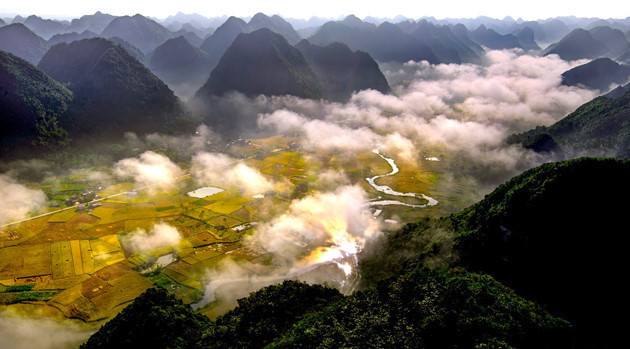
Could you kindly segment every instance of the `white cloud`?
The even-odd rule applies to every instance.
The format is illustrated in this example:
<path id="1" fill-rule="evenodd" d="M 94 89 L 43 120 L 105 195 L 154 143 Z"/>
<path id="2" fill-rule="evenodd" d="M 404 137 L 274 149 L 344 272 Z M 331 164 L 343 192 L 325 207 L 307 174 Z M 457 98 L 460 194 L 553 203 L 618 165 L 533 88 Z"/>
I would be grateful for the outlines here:
<path id="1" fill-rule="evenodd" d="M 4 224 L 24 218 L 30 212 L 38 210 L 45 206 L 47 199 L 45 195 L 41 190 L 28 188 L 20 184 L 6 174 L 0 174 L 0 224 Z"/>
<path id="2" fill-rule="evenodd" d="M 239 188 L 249 195 L 254 194 L 263 193 L 274 188 L 274 183 L 256 169 L 251 167 L 240 161 L 232 159 L 224 154 L 202 152 L 195 155 L 192 160 L 192 171 L 198 182 L 207 185 L 221 185 Z"/>
<path id="3" fill-rule="evenodd" d="M 29 349 L 33 348 L 46 349 L 65 349 L 76 348 L 87 339 L 95 331 L 83 328 L 77 321 L 67 320 L 58 320 L 46 317 L 21 315 L 11 310 L 0 311 L 0 342 L 3 348 L 22 349 Z"/>
<path id="4" fill-rule="evenodd" d="M 151 151 L 147 151 L 140 155 L 139 158 L 129 158 L 118 161 L 115 165 L 113 171 L 114 175 L 124 178 L 128 177 L 132 177 L 135 182 L 142 186 L 152 186 L 158 188 L 163 188 L 172 186 L 174 181 L 177 177 L 182 175 L 182 170 L 166 156 Z"/>
<path id="5" fill-rule="evenodd" d="M 132 232 L 129 242 L 130 247 L 135 251 L 149 251 L 160 247 L 177 245 L 181 239 L 181 236 L 176 228 L 164 223 L 158 223 L 148 232 L 139 228 Z"/>

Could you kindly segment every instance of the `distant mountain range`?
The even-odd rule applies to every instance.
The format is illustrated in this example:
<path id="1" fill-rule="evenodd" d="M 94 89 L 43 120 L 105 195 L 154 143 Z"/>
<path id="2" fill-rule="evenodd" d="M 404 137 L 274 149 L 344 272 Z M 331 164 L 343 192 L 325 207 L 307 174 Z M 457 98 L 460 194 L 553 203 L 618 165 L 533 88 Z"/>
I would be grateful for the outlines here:
<path id="1" fill-rule="evenodd" d="M 37 65 L 47 52 L 51 55 L 39 66 L 74 92 L 68 116 L 93 110 L 99 116 L 98 106 L 117 95 L 113 92 L 99 89 L 113 80 L 111 76 L 92 75 L 84 81 L 75 76 L 71 79 L 59 76 L 55 70 L 63 68 L 75 73 L 82 71 L 81 64 L 93 64 L 119 70 L 118 77 L 120 85 L 108 87 L 117 92 L 129 89 L 128 95 L 139 98 L 134 103 L 120 95 L 124 105 L 144 104 L 143 112 L 155 117 L 159 104 L 171 111 L 178 109 L 176 99 L 160 81 L 164 81 L 181 96 L 188 98 L 197 92 L 197 101 L 222 95 L 230 91 L 238 91 L 247 95 L 293 95 L 306 98 L 346 101 L 356 91 L 369 88 L 388 93 L 390 89 L 376 62 L 404 62 L 425 60 L 431 63 L 481 63 L 485 49 L 520 49 L 528 51 L 539 51 L 539 35 L 548 40 L 558 34 L 575 29 L 540 54 L 557 54 L 566 59 L 609 57 L 609 60 L 597 60 L 562 74 L 564 83 L 605 90 L 613 84 L 624 83 L 628 68 L 613 61 L 630 61 L 630 44 L 624 32 L 630 30 L 628 21 L 592 21 L 570 18 L 526 22 L 521 20 L 481 18 L 457 22 L 427 18 L 416 20 L 400 17 L 397 23 L 372 18 L 364 20 L 352 15 L 340 20 L 324 22 L 320 19 L 300 24 L 302 29 L 322 24 L 307 41 L 300 41 L 300 35 L 288 21 L 278 16 L 267 16 L 259 12 L 247 22 L 236 17 L 208 19 L 195 15 L 181 14 L 161 23 L 140 15 L 118 17 L 99 12 L 69 21 L 53 21 L 34 16 L 13 18 L 0 23 L 0 48 Z M 555 145 L 564 146 L 554 135 L 546 135 L 537 144 L 544 150 Z M 84 134 L 96 122 L 72 122 Z M 108 47 L 102 40 L 84 41 L 106 36 L 120 46 Z M 102 92 L 104 100 L 86 99 L 88 95 Z M 260 42 L 246 39 L 255 32 Z M 103 53 L 107 59 L 99 60 L 91 56 Z M 134 107 L 121 111 L 120 115 L 129 115 Z M 84 49 L 79 49 L 72 44 L 83 41 Z M 241 34 L 245 37 L 237 45 L 232 46 Z M 157 91 L 154 97 L 148 97 L 147 91 Z M 63 46 L 73 52 L 61 54 Z M 102 109 L 101 114 L 112 111 L 111 107 Z M 151 72 L 136 64 L 141 63 L 150 68 Z M 213 32 L 202 38 L 201 32 Z M 179 28 L 174 32 L 164 27 Z M 155 101 L 154 109 L 147 101 Z M 45 41 L 38 33 L 50 39 Z M 266 34 L 257 33 L 263 28 Z"/>
<path id="2" fill-rule="evenodd" d="M 300 39 L 299 35 L 288 22 L 276 15 L 270 17 L 258 12 L 248 23 L 241 19 L 234 17 L 230 17 L 220 26 L 216 30 L 211 36 L 207 37 L 199 47 L 209 54 L 208 71 L 210 71 L 216 66 L 223 55 L 239 34 L 255 31 L 262 28 L 266 28 L 285 37 L 289 43 L 293 45 L 297 43 Z"/>
<path id="3" fill-rule="evenodd" d="M 160 45 L 173 38 L 183 36 L 194 46 L 200 48 L 208 54 L 207 75 L 213 69 L 238 34 L 267 28 L 285 37 L 292 46 L 307 37 L 311 43 L 322 46 L 335 42 L 345 43 L 350 49 L 365 51 L 379 62 L 399 62 L 427 60 L 431 63 L 479 63 L 484 51 L 481 46 L 490 49 L 521 48 L 527 51 L 539 51 L 541 43 L 556 42 L 544 50 L 542 54 L 558 54 L 565 59 L 609 57 L 626 63 L 630 56 L 627 34 L 630 30 L 630 22 L 621 20 L 601 20 L 566 17 L 535 21 L 514 20 L 508 17 L 501 20 L 484 17 L 472 19 L 450 19 L 438 20 L 429 16 L 415 20 L 401 16 L 390 20 L 370 17 L 362 20 L 352 14 L 341 20 L 327 21 L 315 18 L 311 21 L 286 20 L 276 15 L 268 16 L 259 12 L 246 22 L 242 19 L 221 17 L 209 18 L 196 14 L 178 14 L 159 21 L 140 15 L 118 17 L 97 12 L 68 22 L 40 18 L 35 15 L 4 20 L 5 24 L 22 23 L 45 42 L 45 50 L 58 42 L 69 42 L 95 36 L 109 38 L 118 37 L 142 51 L 143 55 L 148 55 Z M 17 43 L 10 51 L 34 63 L 39 56 L 18 52 L 32 50 L 32 42 Z M 292 23 L 299 26 L 302 37 Z M 585 35 L 582 31 L 588 31 L 591 36 Z"/>
<path id="4" fill-rule="evenodd" d="M 209 78 L 209 70 L 207 69 L 209 56 L 206 52 L 193 46 L 183 35 L 169 40 L 156 48 L 150 55 L 149 64 L 150 69 L 161 79 L 169 85 L 190 84 L 199 87 Z"/>
<path id="5" fill-rule="evenodd" d="M 196 99 L 204 99 L 211 95 L 221 96 L 230 91 L 237 91 L 249 96 L 266 95 L 292 95 L 304 98 L 315 99 L 323 98 L 336 101 L 345 101 L 356 91 L 364 89 L 375 89 L 385 93 L 389 92 L 390 88 L 378 65 L 367 53 L 358 51 L 354 52 L 343 43 L 334 43 L 324 47 L 315 45 L 303 40 L 294 47 L 282 36 L 266 28 L 249 33 L 240 34 L 228 49 L 206 83 L 196 94 Z"/>
<path id="6" fill-rule="evenodd" d="M 374 89 L 386 94 L 392 91 L 385 77 L 380 70 L 378 65 L 369 54 L 361 51 L 352 51 L 343 43 L 334 43 L 324 47 L 311 44 L 307 40 L 303 40 L 295 46 L 302 54 L 324 87 L 323 96 L 330 100 L 343 102 L 348 100 L 354 92 L 369 89 Z"/>
<path id="7" fill-rule="evenodd" d="M 478 28 L 470 32 L 469 36 L 476 42 L 481 45 L 493 50 L 498 50 L 516 48 L 523 48 L 518 38 L 511 34 L 502 35 L 491 29 L 486 28 L 485 25 L 480 25 Z M 533 36 L 533 30 L 532 33 Z"/>
<path id="8" fill-rule="evenodd" d="M 89 31 L 100 34 L 116 17 L 112 15 L 102 13 L 99 11 L 92 15 L 85 15 L 77 19 L 73 19 L 70 24 L 67 30 L 69 32 L 76 32 L 80 33 L 85 31 Z"/>
<path id="9" fill-rule="evenodd" d="M 603 27 L 599 26 L 588 30 L 580 28 L 574 30 L 568 34 L 558 42 L 551 45 L 541 52 L 541 55 L 558 54 L 563 60 L 592 59 L 606 57 L 615 59 L 622 55 L 630 49 L 630 44 L 624 33 L 617 29 L 613 29 L 609 27 Z"/>
<path id="10" fill-rule="evenodd" d="M 24 25 L 20 23 L 15 23 L 0 28 L 0 50 L 6 51 L 26 60 L 33 64 L 37 64 L 48 48 L 45 41 L 34 33 Z"/>
<path id="11" fill-rule="evenodd" d="M 172 33 L 161 25 L 152 20 L 140 15 L 136 15 L 132 17 L 129 16 L 119 17 L 111 21 L 105 28 L 100 35 L 106 38 L 118 37 L 130 43 L 141 50 L 145 54 L 153 50 L 158 46 L 174 36 Z"/>

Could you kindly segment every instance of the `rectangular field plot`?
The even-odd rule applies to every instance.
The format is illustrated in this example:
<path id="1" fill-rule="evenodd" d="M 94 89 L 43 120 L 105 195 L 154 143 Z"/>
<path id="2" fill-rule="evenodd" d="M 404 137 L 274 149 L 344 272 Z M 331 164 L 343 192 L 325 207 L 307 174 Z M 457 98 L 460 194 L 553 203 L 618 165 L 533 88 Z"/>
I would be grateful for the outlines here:
<path id="1" fill-rule="evenodd" d="M 53 279 L 57 279 L 80 275 L 87 273 L 92 273 L 94 269 L 94 258 L 89 240 L 72 240 L 70 241 L 57 242 L 50 244 L 50 250 Z"/>
<path id="2" fill-rule="evenodd" d="M 221 214 L 227 215 L 239 210 L 243 207 L 242 204 L 232 203 L 229 201 L 218 201 L 218 202 L 208 205 L 203 208 L 205 208 L 212 211 L 217 212 Z"/>
<path id="3" fill-rule="evenodd" d="M 116 217 L 122 215 L 123 220 L 130 220 L 149 219 L 157 217 L 157 212 L 153 206 L 142 206 L 130 205 L 117 210 L 112 213 L 112 217 Z"/>
<path id="4" fill-rule="evenodd" d="M 124 221 L 119 222 L 107 224 L 100 224 L 85 230 L 85 233 L 92 237 L 96 237 L 96 238 L 104 236 L 109 235 L 120 233 L 125 230 L 125 226 Z"/>
<path id="5" fill-rule="evenodd" d="M 204 221 L 220 216 L 221 214 L 205 208 L 197 208 L 199 209 L 192 210 L 185 212 L 185 216 L 192 218 L 197 220 Z"/>
<path id="6" fill-rule="evenodd" d="M 152 219 L 140 219 L 126 220 L 125 223 L 124 228 L 125 226 L 125 231 L 129 232 L 138 229 L 142 229 L 146 231 L 149 231 L 155 224 L 155 218 L 150 218 Z"/>
<path id="7" fill-rule="evenodd" d="M 13 246 L 0 249 L 0 279 L 9 279 L 22 278 L 36 276 L 49 275 L 52 273 L 50 247 L 47 243 L 35 245 Z"/>
<path id="8" fill-rule="evenodd" d="M 69 208 L 71 209 L 66 209 L 52 215 L 50 217 L 48 221 L 49 223 L 60 222 L 64 223 L 72 219 L 77 213 L 75 208 Z"/>
<path id="9" fill-rule="evenodd" d="M 100 218 L 99 224 L 109 224 L 125 220 L 124 219 L 124 216 L 118 215 L 114 216 L 114 212 L 118 210 L 114 208 L 100 207 L 96 207 L 90 214 L 94 216 Z"/>
<path id="10" fill-rule="evenodd" d="M 242 224 L 243 222 L 231 217 L 227 216 L 221 216 L 219 217 L 218 217 L 208 221 L 208 224 L 216 226 L 221 226 L 221 225 L 226 227 L 229 228 Z"/>

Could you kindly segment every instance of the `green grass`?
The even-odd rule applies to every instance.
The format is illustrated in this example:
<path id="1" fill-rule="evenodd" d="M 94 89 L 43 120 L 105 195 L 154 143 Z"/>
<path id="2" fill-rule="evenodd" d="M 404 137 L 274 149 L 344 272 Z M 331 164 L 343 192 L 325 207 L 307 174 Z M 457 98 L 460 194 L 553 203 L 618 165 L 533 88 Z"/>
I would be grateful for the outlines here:
<path id="1" fill-rule="evenodd" d="M 11 301 L 14 303 L 17 303 L 27 301 L 46 301 L 50 299 L 57 291 L 26 291 L 21 293 Z"/>
<path id="2" fill-rule="evenodd" d="M 167 289 L 170 287 L 169 286 L 177 284 L 177 282 L 163 273 L 159 272 L 160 273 L 150 273 L 144 276 L 157 287 L 159 287 Z"/>
<path id="3" fill-rule="evenodd" d="M 6 289 L 2 292 L 18 292 L 29 291 L 35 286 L 34 282 L 29 284 L 18 285 L 10 286 L 6 287 Z"/>

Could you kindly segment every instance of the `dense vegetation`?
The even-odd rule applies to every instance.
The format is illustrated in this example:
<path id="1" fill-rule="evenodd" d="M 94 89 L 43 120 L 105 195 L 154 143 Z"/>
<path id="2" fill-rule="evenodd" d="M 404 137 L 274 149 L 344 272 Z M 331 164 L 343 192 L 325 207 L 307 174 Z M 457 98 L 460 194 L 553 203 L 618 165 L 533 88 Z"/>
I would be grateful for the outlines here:
<path id="1" fill-rule="evenodd" d="M 65 131 L 58 124 L 59 120 L 64 120 L 68 108 L 73 98 L 72 92 L 37 68 L 26 61 L 9 53 L 0 51 L 0 156 L 5 156 L 16 151 L 23 155 L 33 151 L 33 145 L 42 145 L 47 149 L 55 150 L 58 146 L 62 146 L 68 138 L 63 136 Z"/>
<path id="2" fill-rule="evenodd" d="M 193 347 L 200 340 L 203 333 L 211 326 L 207 317 L 193 313 L 189 305 L 185 305 L 162 289 L 149 289 L 112 320 L 107 323 L 80 348 L 137 348 L 141 347 L 162 348 L 182 348 Z"/>
<path id="3" fill-rule="evenodd" d="M 435 271 L 416 268 L 399 277 L 384 281 L 377 287 L 344 298 L 335 290 L 320 286 L 311 286 L 293 281 L 265 288 L 240 301 L 237 308 L 220 317 L 214 322 L 195 314 L 162 290 L 150 289 L 93 336 L 82 348 L 154 346 L 164 348 L 257 348 L 265 346 L 272 348 L 409 347 L 443 348 L 450 347 L 508 348 L 513 347 L 549 348 L 566 347 L 570 326 L 566 321 L 549 315 L 539 306 L 518 296 L 512 291 L 488 276 L 470 273 L 462 269 Z"/>
<path id="4" fill-rule="evenodd" d="M 61 43 L 51 48 L 41 60 L 39 68 L 66 85 L 74 92 L 75 97 L 69 111 L 70 116 L 67 121 L 60 124 L 71 133 L 73 139 L 89 138 L 92 143 L 95 137 L 121 137 L 124 132 L 132 131 L 142 133 L 163 129 L 173 122 L 177 116 L 182 114 L 180 103 L 171 90 L 145 67 L 120 46 L 108 40 L 100 38 L 93 38 L 73 42 L 69 44 Z"/>
<path id="5" fill-rule="evenodd" d="M 628 242 L 624 220 L 625 205 L 617 203 L 630 194 L 630 190 L 626 182 L 630 175 L 630 161 L 585 158 L 563 162 L 546 164 L 528 171 L 502 185 L 480 202 L 456 214 L 437 220 L 427 220 L 408 226 L 388 237 L 383 252 L 364 261 L 362 268 L 364 275 L 371 283 L 420 265 L 458 264 L 475 271 L 489 273 L 524 296 L 543 305 L 553 314 L 560 315 L 575 324 L 577 337 L 581 347 L 606 346 L 621 338 L 618 320 L 610 315 L 618 305 L 625 302 L 619 275 L 626 269 L 627 263 L 623 255 Z"/>
<path id="6" fill-rule="evenodd" d="M 196 94 L 197 99 L 212 95 L 221 96 L 230 91 L 237 91 L 249 96 L 266 95 L 283 95 L 288 94 L 300 97 L 317 99 L 322 96 L 322 89 L 321 84 L 299 51 L 290 45 L 285 38 L 267 29 L 261 29 L 251 33 L 239 35 L 228 49 L 217 66 L 212 72 L 208 81 Z"/>
<path id="7" fill-rule="evenodd" d="M 583 105 L 563 119 L 548 127 L 540 126 L 527 132 L 511 136 L 507 141 L 513 143 L 519 143 L 531 148 L 540 141 L 540 136 L 545 134 L 553 138 L 563 151 L 573 155 L 612 156 L 622 158 L 630 157 L 630 92 L 626 89 L 626 93 L 616 99 L 605 96 L 599 97 Z"/>
<path id="8" fill-rule="evenodd" d="M 590 347 L 608 347 L 622 338 L 621 324 L 613 313 L 622 311 L 619 306 L 626 303 L 620 276 L 627 266 L 623 251 L 628 242 L 623 223 L 625 206 L 613 204 L 630 193 L 626 182 L 630 175 L 630 160 L 582 158 L 575 160 L 546 164 L 525 172 L 502 185 L 478 203 L 458 213 L 439 219 L 427 219 L 407 226 L 376 244 L 384 245 L 383 250 L 363 259 L 360 267 L 368 288 L 345 298 L 320 286 L 307 286 L 290 282 L 264 289 L 239 302 L 239 307 L 204 327 L 202 346 L 213 347 L 377 347 L 525 348 Z M 572 331 L 563 317 L 576 327 Z M 120 330 L 110 333 L 125 337 Z"/>

